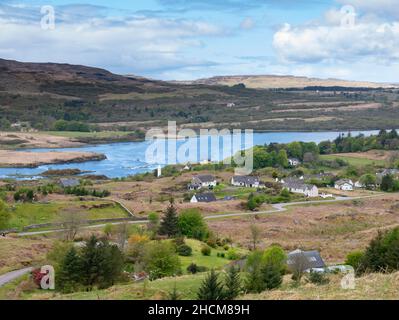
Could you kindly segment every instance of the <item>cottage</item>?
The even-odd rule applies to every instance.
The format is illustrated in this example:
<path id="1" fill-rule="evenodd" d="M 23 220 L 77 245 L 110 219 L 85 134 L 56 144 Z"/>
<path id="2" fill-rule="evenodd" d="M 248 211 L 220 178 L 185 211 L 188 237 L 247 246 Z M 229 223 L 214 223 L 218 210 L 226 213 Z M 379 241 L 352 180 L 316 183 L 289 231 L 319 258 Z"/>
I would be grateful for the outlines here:
<path id="1" fill-rule="evenodd" d="M 397 169 L 384 169 L 383 171 L 376 173 L 377 183 L 377 184 L 381 184 L 383 177 L 390 175 L 397 177 L 399 174 L 399 170 Z"/>
<path id="2" fill-rule="evenodd" d="M 60 185 L 64 188 L 71 187 L 75 187 L 80 185 L 80 181 L 77 179 L 71 179 L 64 178 L 60 179 Z"/>
<path id="3" fill-rule="evenodd" d="M 299 159 L 295 158 L 289 158 L 288 161 L 290 166 L 291 166 L 295 167 L 300 165 L 301 163 Z"/>
<path id="4" fill-rule="evenodd" d="M 260 181 L 259 177 L 251 176 L 233 176 L 231 180 L 231 184 L 234 186 L 240 187 L 257 188 L 260 186 Z"/>
<path id="5" fill-rule="evenodd" d="M 292 272 L 297 271 L 306 272 L 315 269 L 325 269 L 326 265 L 320 255 L 319 251 L 308 251 L 296 250 L 289 253 L 288 256 L 287 263 L 288 267 Z"/>
<path id="6" fill-rule="evenodd" d="M 191 184 L 188 185 L 188 189 L 191 190 L 198 190 L 202 188 L 208 188 L 210 189 L 216 186 L 217 184 L 216 178 L 214 176 L 210 175 L 198 175 L 194 177 L 193 176 Z"/>
<path id="7" fill-rule="evenodd" d="M 193 203 L 206 203 L 218 201 L 213 193 L 203 193 L 201 194 L 196 194 L 191 198 L 190 202 Z"/>
<path id="8" fill-rule="evenodd" d="M 319 196 L 319 192 L 317 186 L 313 185 L 305 184 L 303 182 L 290 180 L 291 181 L 286 181 L 283 183 L 283 187 L 287 189 L 291 192 L 305 195 L 307 197 L 317 197 Z"/>
<path id="9" fill-rule="evenodd" d="M 339 190 L 348 191 L 353 191 L 354 189 L 354 184 L 352 180 L 348 179 L 342 179 L 335 182 L 335 189 Z"/>

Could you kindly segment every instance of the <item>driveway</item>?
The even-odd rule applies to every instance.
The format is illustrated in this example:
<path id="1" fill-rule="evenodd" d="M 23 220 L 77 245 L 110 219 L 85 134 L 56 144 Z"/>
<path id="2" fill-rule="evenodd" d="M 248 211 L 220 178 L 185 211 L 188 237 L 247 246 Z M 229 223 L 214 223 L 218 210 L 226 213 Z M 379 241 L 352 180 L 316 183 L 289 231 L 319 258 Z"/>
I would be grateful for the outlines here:
<path id="1" fill-rule="evenodd" d="M 31 272 L 34 269 L 30 267 L 28 268 L 26 268 L 10 272 L 3 275 L 0 275 L 0 287 L 22 276 L 26 274 Z"/>

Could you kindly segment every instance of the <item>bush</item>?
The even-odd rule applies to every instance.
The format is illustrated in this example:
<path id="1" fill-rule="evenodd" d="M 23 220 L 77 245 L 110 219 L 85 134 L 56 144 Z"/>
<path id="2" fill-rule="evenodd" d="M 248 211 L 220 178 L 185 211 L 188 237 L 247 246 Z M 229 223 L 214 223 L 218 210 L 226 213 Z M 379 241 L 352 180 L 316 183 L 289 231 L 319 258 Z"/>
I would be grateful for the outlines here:
<path id="1" fill-rule="evenodd" d="M 211 249 L 208 245 L 204 245 L 201 249 L 201 251 L 202 255 L 206 256 L 210 256 L 211 254 Z"/>
<path id="2" fill-rule="evenodd" d="M 365 256 L 364 252 L 360 251 L 355 251 L 348 254 L 346 259 L 345 264 L 353 267 L 354 269 L 356 274 L 360 274 L 363 270 L 364 269 L 363 265 L 364 261 L 364 256 Z"/>
<path id="3" fill-rule="evenodd" d="M 234 248 L 230 248 L 227 253 L 227 259 L 232 260 L 238 260 L 240 259 L 240 255 Z"/>
<path id="4" fill-rule="evenodd" d="M 192 248 L 189 246 L 185 244 L 183 244 L 177 247 L 177 253 L 181 256 L 191 256 L 192 254 Z"/>
<path id="5" fill-rule="evenodd" d="M 192 263 L 187 267 L 187 271 L 193 274 L 199 273 L 200 272 L 204 272 L 208 270 L 207 268 L 203 266 L 199 266 L 194 263 Z"/>
<path id="6" fill-rule="evenodd" d="M 311 271 L 307 276 L 308 280 L 312 283 L 318 285 L 323 285 L 328 284 L 330 280 L 328 278 L 325 272 L 317 272 Z"/>
<path id="7" fill-rule="evenodd" d="M 207 238 L 209 233 L 208 228 L 200 212 L 196 209 L 189 209 L 184 211 L 179 215 L 178 220 L 178 227 L 181 234 L 187 236 L 188 238 L 192 238 L 197 239 L 201 241 Z"/>
<path id="8" fill-rule="evenodd" d="M 379 232 L 376 238 L 371 241 L 365 252 L 363 262 L 363 266 L 365 271 L 380 272 L 390 272 L 394 271 L 399 270 L 399 257 L 398 253 L 399 249 L 399 226 L 389 231 L 383 232 Z"/>

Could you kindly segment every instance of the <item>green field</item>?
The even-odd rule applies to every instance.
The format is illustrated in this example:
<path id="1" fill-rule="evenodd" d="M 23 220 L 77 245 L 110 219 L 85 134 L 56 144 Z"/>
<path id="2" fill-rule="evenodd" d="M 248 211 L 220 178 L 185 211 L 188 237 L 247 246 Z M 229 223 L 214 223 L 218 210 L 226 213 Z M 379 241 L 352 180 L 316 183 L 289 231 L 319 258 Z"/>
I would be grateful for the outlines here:
<path id="1" fill-rule="evenodd" d="M 69 202 L 55 202 L 43 204 L 41 203 L 20 203 L 11 208 L 11 215 L 10 228 L 16 228 L 20 229 L 25 226 L 35 224 L 42 224 L 46 223 L 59 222 L 62 216 L 62 213 L 68 210 L 72 210 L 78 214 L 82 213 L 84 219 L 91 220 L 109 218 L 120 218 L 127 217 L 126 213 L 120 206 L 113 203 L 114 202 L 100 201 L 95 201 Z M 110 202 L 110 206 L 102 208 L 91 208 L 92 206 L 101 204 Z"/>
<path id="2" fill-rule="evenodd" d="M 220 249 L 212 249 L 210 256 L 206 256 L 202 255 L 201 250 L 203 244 L 199 241 L 190 239 L 186 239 L 186 244 L 190 246 L 193 250 L 192 256 L 186 257 L 179 257 L 182 265 L 182 269 L 184 273 L 187 273 L 187 268 L 191 263 L 195 263 L 199 266 L 207 267 L 209 269 L 213 268 L 218 269 L 223 267 L 232 262 L 226 258 L 217 257 L 217 253 L 221 253 L 223 252 L 227 255 L 227 251 Z"/>
<path id="3" fill-rule="evenodd" d="M 353 157 L 352 157 L 336 155 L 322 155 L 320 156 L 320 160 L 325 160 L 332 161 L 336 159 L 341 159 L 349 163 L 349 165 L 356 166 L 363 166 L 372 165 L 383 166 L 385 165 L 385 161 L 381 160 L 375 160 L 364 158 L 360 158 L 355 157 L 355 153 Z"/>

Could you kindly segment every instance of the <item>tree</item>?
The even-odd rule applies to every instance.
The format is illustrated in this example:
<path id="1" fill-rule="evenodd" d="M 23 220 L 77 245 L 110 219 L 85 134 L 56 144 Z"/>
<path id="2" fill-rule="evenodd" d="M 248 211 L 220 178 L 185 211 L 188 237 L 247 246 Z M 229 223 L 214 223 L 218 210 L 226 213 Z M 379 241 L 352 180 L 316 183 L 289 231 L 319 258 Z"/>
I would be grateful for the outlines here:
<path id="1" fill-rule="evenodd" d="M 200 212 L 196 209 L 190 209 L 181 213 L 178 218 L 178 225 L 179 233 L 188 237 L 189 238 L 194 238 L 202 241 L 207 238 L 209 233 L 208 228 Z"/>
<path id="2" fill-rule="evenodd" d="M 263 266 L 264 265 L 272 265 L 276 267 L 280 272 L 282 274 L 284 274 L 286 269 L 286 265 L 287 257 L 284 251 L 281 247 L 277 246 L 272 246 L 268 248 L 267 248 L 263 254 L 262 259 Z"/>
<path id="3" fill-rule="evenodd" d="M 279 151 L 277 155 L 276 160 L 277 165 L 278 165 L 284 168 L 288 167 L 288 159 L 287 152 L 283 149 Z"/>
<path id="4" fill-rule="evenodd" d="M 156 235 L 158 231 L 159 227 L 160 221 L 158 213 L 154 212 L 150 213 L 148 216 L 149 223 L 148 221 L 147 229 L 154 235 Z"/>
<path id="5" fill-rule="evenodd" d="M 223 300 L 224 298 L 224 288 L 223 284 L 219 281 L 219 275 L 212 269 L 211 271 L 206 277 L 203 281 L 199 290 L 197 294 L 198 300 Z"/>
<path id="6" fill-rule="evenodd" d="M 65 240 L 69 241 L 73 241 L 75 238 L 79 230 L 84 223 L 86 219 L 85 218 L 85 214 L 81 212 L 79 212 L 71 208 L 67 209 L 61 213 L 61 223 L 63 227 Z"/>
<path id="7" fill-rule="evenodd" d="M 116 241 L 120 249 L 123 251 L 125 248 L 126 243 L 129 237 L 129 226 L 127 222 L 125 222 L 116 226 L 114 233 L 116 237 Z"/>
<path id="8" fill-rule="evenodd" d="M 173 237 L 177 235 L 179 231 L 178 226 L 178 220 L 177 211 L 172 201 L 171 201 L 162 220 L 159 230 L 159 234 L 168 236 L 169 237 Z"/>
<path id="9" fill-rule="evenodd" d="M 144 260 L 145 269 L 149 274 L 151 280 L 169 276 L 175 276 L 181 272 L 181 266 L 179 258 L 175 250 L 175 247 L 169 242 L 163 242 L 159 241 L 148 243 L 145 247 Z"/>
<path id="10" fill-rule="evenodd" d="M 361 176 L 360 180 L 359 180 L 361 184 L 362 184 L 367 188 L 365 189 L 370 189 L 374 188 L 377 182 L 376 181 L 376 176 L 371 174 L 366 174 L 362 176 Z"/>
<path id="11" fill-rule="evenodd" d="M 57 288 L 64 292 L 71 292 L 75 291 L 78 286 L 80 285 L 82 277 L 82 261 L 75 248 L 71 247 L 65 256 L 59 267 L 57 274 Z"/>
<path id="12" fill-rule="evenodd" d="M 264 283 L 264 287 L 268 290 L 271 290 L 279 287 L 282 283 L 282 277 L 281 268 L 277 265 L 271 262 L 267 262 L 262 268 L 261 271 L 262 275 L 262 279 Z"/>
<path id="13" fill-rule="evenodd" d="M 179 291 L 178 293 L 177 288 L 176 281 L 173 288 L 168 294 L 168 300 L 173 301 L 175 301 L 180 300 L 180 296 L 181 298 Z"/>
<path id="14" fill-rule="evenodd" d="M 224 295 L 225 299 L 230 300 L 232 300 L 236 298 L 241 292 L 241 286 L 240 269 L 237 267 L 231 266 L 228 270 L 226 275 L 225 278 L 225 291 Z"/>
<path id="15" fill-rule="evenodd" d="M 381 190 L 387 192 L 393 191 L 394 185 L 394 179 L 392 175 L 385 175 L 382 179 L 381 186 Z"/>
<path id="16" fill-rule="evenodd" d="M 303 154 L 302 147 L 300 142 L 292 142 L 287 145 L 287 150 L 290 156 L 295 158 L 302 159 Z"/>
<path id="17" fill-rule="evenodd" d="M 259 243 L 260 238 L 261 234 L 261 229 L 254 223 L 250 225 L 251 238 L 252 244 L 252 248 L 255 252 L 258 243 Z"/>
<path id="18" fill-rule="evenodd" d="M 383 232 L 380 231 L 376 237 L 371 241 L 364 254 L 364 258 L 362 260 L 364 270 L 368 271 L 377 272 L 390 272 L 394 271 L 399 270 L 399 226 L 391 230 Z"/>
<path id="19" fill-rule="evenodd" d="M 10 219 L 11 219 L 11 215 L 5 202 L 0 199 L 0 230 L 4 230 L 8 228 Z"/>

